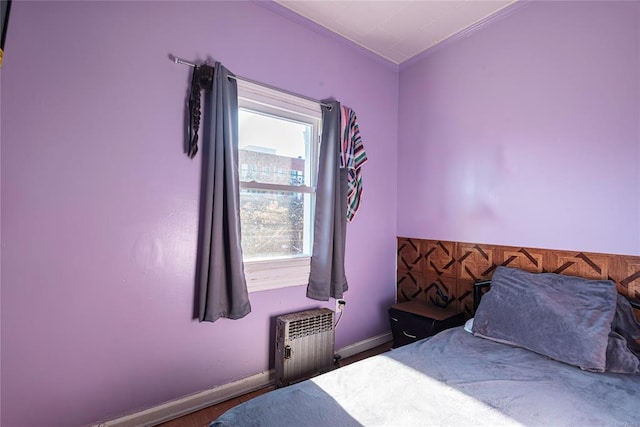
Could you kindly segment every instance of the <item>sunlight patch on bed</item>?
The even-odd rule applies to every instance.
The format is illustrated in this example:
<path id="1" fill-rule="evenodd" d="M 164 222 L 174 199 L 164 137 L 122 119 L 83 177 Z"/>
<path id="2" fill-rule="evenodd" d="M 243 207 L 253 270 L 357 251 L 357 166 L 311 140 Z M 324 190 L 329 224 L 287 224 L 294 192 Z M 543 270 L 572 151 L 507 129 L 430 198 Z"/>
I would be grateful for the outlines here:
<path id="1" fill-rule="evenodd" d="M 382 355 L 340 369 L 330 373 L 310 380 L 333 398 L 341 408 L 362 425 L 416 425 L 415 413 L 419 413 L 432 425 L 460 426 L 464 425 L 485 426 L 521 426 L 522 424 L 490 406 L 462 392 L 389 357 Z M 379 377 L 374 381 L 350 381 L 356 378 L 362 378 Z M 375 404 L 375 411 L 362 404 L 363 400 Z M 415 411 L 412 407 L 419 407 L 419 411 Z M 371 384 L 384 384 L 376 387 Z M 334 375 L 341 371 L 341 375 Z M 384 382 L 385 377 L 390 379 Z"/>

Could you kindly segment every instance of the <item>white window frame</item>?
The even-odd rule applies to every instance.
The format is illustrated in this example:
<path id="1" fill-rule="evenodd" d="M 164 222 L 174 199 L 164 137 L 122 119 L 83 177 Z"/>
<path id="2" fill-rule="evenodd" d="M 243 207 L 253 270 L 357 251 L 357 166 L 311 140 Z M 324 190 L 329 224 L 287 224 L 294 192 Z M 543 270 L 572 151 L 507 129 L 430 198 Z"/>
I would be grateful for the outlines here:
<path id="1" fill-rule="evenodd" d="M 310 224 L 305 229 L 305 253 L 311 254 L 313 242 L 313 215 L 315 211 L 315 188 L 317 177 L 317 173 L 322 116 L 320 104 L 297 96 L 260 85 L 238 79 L 238 102 L 239 108 L 258 112 L 280 118 L 310 124 L 313 130 L 312 143 L 308 151 L 308 159 L 305 166 L 305 185 L 300 186 L 273 184 L 240 182 L 240 188 L 304 193 L 310 197 L 309 210 L 305 212 L 305 224 Z M 255 292 L 301 285 L 308 283 L 311 257 L 303 255 L 256 261 L 244 261 L 244 270 L 249 292 Z"/>

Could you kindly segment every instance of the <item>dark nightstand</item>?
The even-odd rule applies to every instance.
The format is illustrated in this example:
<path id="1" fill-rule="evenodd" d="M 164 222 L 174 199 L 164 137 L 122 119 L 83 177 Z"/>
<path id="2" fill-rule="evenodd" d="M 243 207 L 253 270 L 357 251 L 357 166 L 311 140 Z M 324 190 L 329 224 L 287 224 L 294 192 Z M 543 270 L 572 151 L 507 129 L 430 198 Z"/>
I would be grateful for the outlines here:
<path id="1" fill-rule="evenodd" d="M 422 301 L 413 300 L 411 301 L 395 304 L 388 310 L 393 338 L 393 347 L 396 348 L 431 336 L 446 329 L 463 325 L 465 321 L 464 313 L 458 313 L 452 308 L 441 308 Z"/>

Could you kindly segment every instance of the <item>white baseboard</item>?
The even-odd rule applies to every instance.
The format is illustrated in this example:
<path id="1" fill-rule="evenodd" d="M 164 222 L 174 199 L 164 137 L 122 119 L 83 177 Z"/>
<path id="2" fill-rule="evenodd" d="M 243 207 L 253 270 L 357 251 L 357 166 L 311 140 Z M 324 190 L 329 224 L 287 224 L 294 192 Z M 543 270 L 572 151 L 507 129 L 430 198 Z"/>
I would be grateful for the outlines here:
<path id="1" fill-rule="evenodd" d="M 207 390 L 170 401 L 154 407 L 106 422 L 96 424 L 94 427 L 150 427 L 182 416 L 233 398 L 274 384 L 274 371 L 270 370 L 240 380 Z"/>
<path id="2" fill-rule="evenodd" d="M 371 349 L 386 343 L 392 341 L 392 334 L 389 332 L 372 337 L 355 343 L 342 348 L 335 352 L 343 358 L 350 357 L 354 355 Z"/>
<path id="3" fill-rule="evenodd" d="M 216 404 L 274 384 L 274 370 L 258 374 L 230 383 L 204 391 L 167 402 L 157 406 L 106 422 L 96 424 L 92 427 L 150 427 L 185 415 Z M 347 346 L 338 350 L 337 353 L 343 358 L 349 357 L 359 353 L 376 347 L 392 340 L 392 335 L 388 332 Z"/>

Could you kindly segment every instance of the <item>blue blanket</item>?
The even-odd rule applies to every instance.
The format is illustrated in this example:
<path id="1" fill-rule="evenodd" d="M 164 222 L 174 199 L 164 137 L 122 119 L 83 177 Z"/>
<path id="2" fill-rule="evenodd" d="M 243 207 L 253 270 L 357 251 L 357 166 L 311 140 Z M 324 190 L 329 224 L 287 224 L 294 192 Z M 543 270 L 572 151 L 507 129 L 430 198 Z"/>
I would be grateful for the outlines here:
<path id="1" fill-rule="evenodd" d="M 312 379 L 268 393 L 233 408 L 214 421 L 211 426 L 482 426 L 526 425 L 531 426 L 625 426 L 638 425 L 640 418 L 640 375 L 629 375 L 587 372 L 527 350 L 475 337 L 459 327 L 441 333 L 433 337 L 347 366 Z"/>

